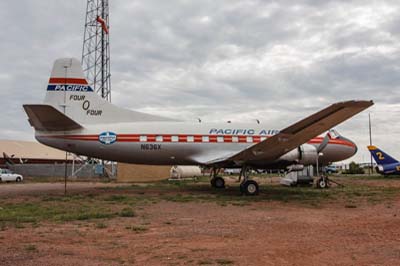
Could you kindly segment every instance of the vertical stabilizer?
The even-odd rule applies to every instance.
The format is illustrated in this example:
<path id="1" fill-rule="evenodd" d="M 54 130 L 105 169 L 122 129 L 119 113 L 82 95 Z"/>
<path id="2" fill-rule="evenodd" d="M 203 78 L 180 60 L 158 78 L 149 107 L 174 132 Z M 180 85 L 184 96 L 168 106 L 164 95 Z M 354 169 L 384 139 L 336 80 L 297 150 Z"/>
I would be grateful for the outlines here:
<path id="1" fill-rule="evenodd" d="M 391 157 L 391 156 L 384 152 L 380 149 L 375 146 L 368 146 L 368 149 L 372 155 L 375 160 L 377 164 L 381 165 L 385 165 L 389 164 L 398 163 L 399 161 Z"/>
<path id="2" fill-rule="evenodd" d="M 133 122 L 156 121 L 174 121 L 170 119 L 120 108 L 110 103 L 99 96 L 88 83 L 84 76 L 80 62 L 74 58 L 62 58 L 55 61 L 48 84 L 45 100 L 45 104 L 49 104 L 81 125 L 95 124 Z"/>

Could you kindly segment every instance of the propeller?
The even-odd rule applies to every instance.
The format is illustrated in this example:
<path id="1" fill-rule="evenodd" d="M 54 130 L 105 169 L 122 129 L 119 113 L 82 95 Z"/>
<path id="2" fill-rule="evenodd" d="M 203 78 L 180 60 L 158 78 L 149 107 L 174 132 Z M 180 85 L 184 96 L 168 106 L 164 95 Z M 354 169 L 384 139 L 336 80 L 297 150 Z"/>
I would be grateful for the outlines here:
<path id="1" fill-rule="evenodd" d="M 324 150 L 328 144 L 330 137 L 330 136 L 329 132 L 328 132 L 323 139 L 321 143 L 317 148 L 317 152 L 318 154 Z"/>

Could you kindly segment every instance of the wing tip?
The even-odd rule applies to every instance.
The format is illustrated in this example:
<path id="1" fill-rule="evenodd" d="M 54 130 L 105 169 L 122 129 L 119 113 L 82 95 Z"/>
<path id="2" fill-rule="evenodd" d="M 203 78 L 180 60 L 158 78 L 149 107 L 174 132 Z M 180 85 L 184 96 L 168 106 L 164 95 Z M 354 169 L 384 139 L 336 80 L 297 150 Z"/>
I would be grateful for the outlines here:
<path id="1" fill-rule="evenodd" d="M 364 107 L 366 108 L 371 106 L 374 105 L 374 101 L 372 100 L 349 100 L 347 101 L 338 102 L 335 104 L 346 106 L 351 106 Z"/>

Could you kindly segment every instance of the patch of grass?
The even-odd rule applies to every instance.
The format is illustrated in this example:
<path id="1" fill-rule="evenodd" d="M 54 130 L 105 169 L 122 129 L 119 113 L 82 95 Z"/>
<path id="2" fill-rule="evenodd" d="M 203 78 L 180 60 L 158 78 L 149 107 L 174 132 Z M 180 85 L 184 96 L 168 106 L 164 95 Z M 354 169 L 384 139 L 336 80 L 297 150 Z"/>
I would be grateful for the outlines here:
<path id="1" fill-rule="evenodd" d="M 127 196 L 123 195 L 112 195 L 110 196 L 106 198 L 105 197 L 105 201 L 121 202 L 125 202 L 128 198 Z"/>
<path id="2" fill-rule="evenodd" d="M 234 264 L 234 261 L 227 259 L 216 259 L 217 264 L 222 265 L 230 265 Z"/>
<path id="3" fill-rule="evenodd" d="M 71 201 L 58 201 L 54 202 L 53 200 L 39 201 L 34 201 L 27 203 L 9 203 L 4 205 L 3 209 L 0 213 L 0 223 L 18 224 L 27 223 L 37 224 L 41 221 L 54 221 L 59 222 L 79 220 L 84 220 L 106 218 L 110 218 L 116 216 L 114 211 L 106 207 L 91 203 L 82 204 L 82 200 L 78 199 L 75 199 Z"/>
<path id="4" fill-rule="evenodd" d="M 72 251 L 67 250 L 63 250 L 62 252 L 61 250 L 61 254 L 65 256 L 70 256 L 74 255 L 74 252 Z"/>
<path id="5" fill-rule="evenodd" d="M 163 201 L 167 201 L 179 203 L 193 202 L 198 203 L 214 203 L 220 206 L 227 206 L 231 205 L 246 208 L 255 202 L 267 202 L 274 201 L 286 203 L 304 204 L 317 209 L 324 203 L 339 202 L 347 208 L 351 208 L 362 203 L 375 204 L 389 201 L 400 195 L 400 190 L 395 187 L 375 185 L 378 182 L 359 182 L 355 179 L 348 177 L 338 177 L 339 182 L 344 182 L 345 187 L 334 187 L 323 190 L 310 187 L 298 187 L 294 188 L 265 184 L 260 184 L 260 195 L 253 197 L 241 196 L 237 183 L 231 184 L 224 190 L 218 190 L 210 188 L 208 179 L 204 181 L 199 180 L 174 182 L 164 181 L 148 184 L 102 188 L 91 194 L 73 194 L 66 196 L 48 196 L 28 197 L 17 200 L 0 199 L 0 230 L 4 230 L 11 225 L 22 229 L 26 223 L 30 223 L 34 227 L 39 225 L 43 221 L 55 222 L 82 221 L 97 219 L 110 219 L 116 217 L 136 217 L 135 210 L 143 210 L 153 204 Z"/>
<path id="6" fill-rule="evenodd" d="M 119 214 L 120 217 L 135 217 L 136 215 L 134 211 L 133 210 L 133 209 L 126 207 L 127 208 L 123 208 Z"/>
<path id="7" fill-rule="evenodd" d="M 18 229 L 22 229 L 26 227 L 21 223 L 18 222 L 14 224 L 14 227 Z"/>
<path id="8" fill-rule="evenodd" d="M 176 202 L 191 202 L 198 201 L 198 197 L 190 195 L 186 195 L 178 194 L 177 195 L 169 196 L 163 196 L 162 198 L 167 201 Z"/>
<path id="9" fill-rule="evenodd" d="M 147 228 L 143 226 L 133 225 L 135 226 L 126 226 L 125 229 L 131 230 L 137 233 L 145 232 L 148 231 L 148 228 Z"/>
<path id="10" fill-rule="evenodd" d="M 209 265 L 213 264 L 213 262 L 209 260 L 200 260 L 198 263 L 198 265 Z"/>
<path id="11" fill-rule="evenodd" d="M 5 231 L 7 228 L 5 223 L 3 222 L 1 223 L 0 224 L 0 231 Z"/>
<path id="12" fill-rule="evenodd" d="M 80 221 L 94 219 L 99 219 L 110 218 L 115 217 L 115 214 L 106 212 L 92 211 L 94 212 L 78 213 L 70 213 L 61 215 L 56 217 L 55 219 L 59 221 L 73 221 L 78 220 Z"/>
<path id="13" fill-rule="evenodd" d="M 231 205 L 236 206 L 246 206 L 250 204 L 250 202 L 246 201 L 248 202 L 244 201 L 235 201 L 231 203 Z"/>
<path id="14" fill-rule="evenodd" d="M 94 226 L 98 229 L 102 229 L 107 228 L 107 225 L 105 223 L 99 222 L 101 223 L 96 223 L 96 226 Z"/>
<path id="15" fill-rule="evenodd" d="M 340 189 L 339 192 L 343 194 L 342 197 L 345 198 L 350 198 L 354 199 L 361 198 L 365 199 L 371 203 L 377 203 L 381 202 L 385 200 L 391 199 L 400 194 L 399 189 L 391 187 L 365 186 L 367 185 L 348 185 L 345 187 Z"/>
<path id="16" fill-rule="evenodd" d="M 25 250 L 28 251 L 37 251 L 37 249 L 36 245 L 30 244 L 29 244 L 25 246 Z"/>
<path id="17" fill-rule="evenodd" d="M 385 175 L 376 174 L 372 175 L 344 175 L 342 176 L 349 180 L 382 180 L 382 181 L 394 179 L 400 179 L 400 176 L 398 175 Z"/>

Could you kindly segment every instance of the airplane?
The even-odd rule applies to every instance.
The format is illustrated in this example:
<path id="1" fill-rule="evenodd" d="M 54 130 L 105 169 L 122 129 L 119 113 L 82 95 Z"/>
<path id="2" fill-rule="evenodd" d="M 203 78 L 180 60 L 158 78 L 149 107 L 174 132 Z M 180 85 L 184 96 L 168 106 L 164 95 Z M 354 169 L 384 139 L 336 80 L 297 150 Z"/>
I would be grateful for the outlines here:
<path id="1" fill-rule="evenodd" d="M 112 161 L 152 165 L 199 165 L 211 169 L 211 186 L 222 189 L 226 182 L 219 175 L 220 168 L 241 168 L 240 179 L 240 191 L 246 195 L 256 195 L 259 191 L 258 183 L 249 178 L 250 169 L 275 169 L 295 165 L 301 166 L 316 164 L 316 159 L 322 165 L 346 159 L 354 155 L 357 150 L 355 143 L 339 135 L 332 137 L 334 131 L 324 137 L 316 137 L 372 105 L 374 101 L 349 101 L 336 103 L 282 130 L 267 129 L 261 124 L 187 122 L 125 109 L 116 106 L 101 98 L 88 83 L 85 78 L 79 60 L 72 58 L 62 58 L 55 61 L 48 84 L 44 104 L 27 104 L 23 105 L 31 126 L 35 129 L 35 139 L 46 145 L 80 155 Z"/>
<path id="2" fill-rule="evenodd" d="M 376 171 L 381 174 L 386 175 L 400 175 L 400 162 L 378 148 L 375 146 L 371 145 L 367 147 L 377 164 Z"/>

